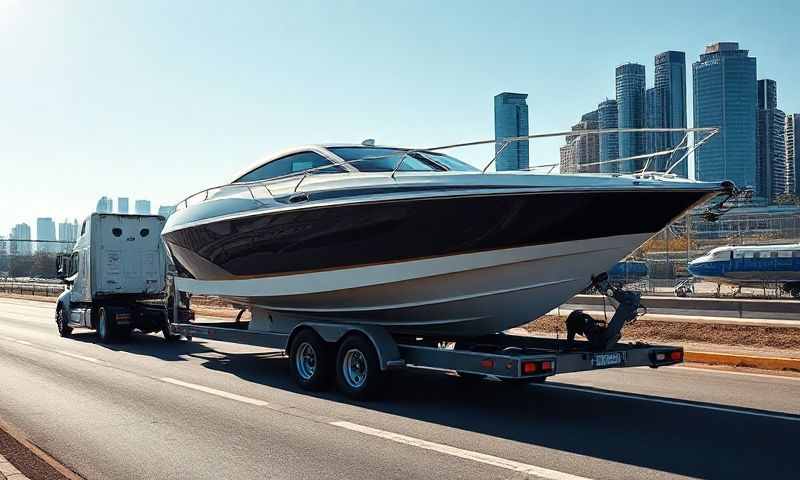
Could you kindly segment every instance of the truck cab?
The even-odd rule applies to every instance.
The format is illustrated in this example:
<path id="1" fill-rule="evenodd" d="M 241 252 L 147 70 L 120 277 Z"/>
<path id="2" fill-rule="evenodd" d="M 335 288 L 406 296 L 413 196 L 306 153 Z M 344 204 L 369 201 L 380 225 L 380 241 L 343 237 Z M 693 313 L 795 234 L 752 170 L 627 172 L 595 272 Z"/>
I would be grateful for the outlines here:
<path id="1" fill-rule="evenodd" d="M 56 322 L 61 336 L 69 336 L 74 328 L 95 329 L 102 342 L 127 338 L 134 328 L 147 333 L 163 330 L 168 314 L 166 280 L 168 267 L 166 251 L 160 237 L 165 221 L 162 216 L 93 213 L 82 223 L 78 238 L 71 253 L 57 256 L 57 274 L 67 286 L 58 299 L 56 310 Z"/>

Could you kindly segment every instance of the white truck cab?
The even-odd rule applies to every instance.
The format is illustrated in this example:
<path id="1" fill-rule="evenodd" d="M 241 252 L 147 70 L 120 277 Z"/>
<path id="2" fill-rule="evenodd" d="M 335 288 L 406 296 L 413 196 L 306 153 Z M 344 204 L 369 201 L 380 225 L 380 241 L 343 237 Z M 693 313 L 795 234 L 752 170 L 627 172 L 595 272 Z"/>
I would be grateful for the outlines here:
<path id="1" fill-rule="evenodd" d="M 65 291 L 57 300 L 56 321 L 61 336 L 69 336 L 75 327 L 96 329 L 101 341 L 126 338 L 134 328 L 147 332 L 163 330 L 168 310 L 163 302 L 166 298 L 167 256 L 160 235 L 166 220 L 162 216 L 93 213 L 82 224 L 78 238 L 71 254 L 58 256 L 58 275 L 67 285 Z"/>

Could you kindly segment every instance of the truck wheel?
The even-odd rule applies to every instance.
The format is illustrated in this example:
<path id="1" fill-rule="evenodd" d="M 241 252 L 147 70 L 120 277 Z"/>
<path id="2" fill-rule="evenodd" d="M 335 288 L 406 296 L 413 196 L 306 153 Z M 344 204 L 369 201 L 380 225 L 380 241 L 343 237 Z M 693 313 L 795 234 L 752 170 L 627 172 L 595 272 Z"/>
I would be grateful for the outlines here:
<path id="1" fill-rule="evenodd" d="M 98 309 L 97 332 L 100 342 L 105 344 L 110 343 L 113 339 L 112 321 L 108 317 L 108 313 L 106 307 L 99 307 Z"/>
<path id="2" fill-rule="evenodd" d="M 347 396 L 356 400 L 364 400 L 375 397 L 379 392 L 385 379 L 385 374 L 381 371 L 377 353 L 371 342 L 361 335 L 352 334 L 344 339 L 339 348 L 336 364 L 337 368 L 337 385 L 339 390 Z"/>
<path id="3" fill-rule="evenodd" d="M 333 366 L 329 346 L 313 330 L 304 329 L 294 338 L 290 347 L 290 371 L 296 383 L 305 390 L 320 391 L 330 386 Z"/>
<path id="4" fill-rule="evenodd" d="M 59 305 L 57 308 L 56 317 L 56 321 L 59 333 L 61 337 L 68 337 L 72 334 L 72 329 L 68 325 L 68 321 L 64 312 L 63 307 Z"/>

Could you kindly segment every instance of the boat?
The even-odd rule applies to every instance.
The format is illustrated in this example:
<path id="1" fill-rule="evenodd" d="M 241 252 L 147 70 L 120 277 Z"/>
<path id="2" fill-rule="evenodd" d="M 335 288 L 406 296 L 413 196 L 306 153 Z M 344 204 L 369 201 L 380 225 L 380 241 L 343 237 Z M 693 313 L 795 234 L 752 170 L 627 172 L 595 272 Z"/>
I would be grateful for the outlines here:
<path id="1" fill-rule="evenodd" d="M 311 145 L 280 152 L 236 174 L 229 183 L 199 192 L 181 203 L 161 233 L 188 292 L 220 296 L 263 313 L 264 325 L 250 325 L 250 329 L 280 329 L 280 325 L 308 321 L 379 325 L 394 334 L 482 335 L 501 331 L 533 321 L 586 288 L 597 274 L 608 271 L 621 259 L 689 209 L 721 195 L 731 196 L 735 187 L 729 182 L 695 182 L 665 174 L 644 173 L 632 175 L 606 174 L 549 175 L 530 171 L 486 172 L 437 149 L 382 147 L 369 143 Z"/>

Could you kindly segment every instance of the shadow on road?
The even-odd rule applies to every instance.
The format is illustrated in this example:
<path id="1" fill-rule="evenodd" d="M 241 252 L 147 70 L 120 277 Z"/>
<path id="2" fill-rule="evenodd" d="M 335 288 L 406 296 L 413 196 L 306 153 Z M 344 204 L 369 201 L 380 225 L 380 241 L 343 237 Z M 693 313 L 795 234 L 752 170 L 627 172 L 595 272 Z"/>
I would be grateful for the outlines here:
<path id="1" fill-rule="evenodd" d="M 138 335 L 134 342 L 124 345 L 111 345 L 107 347 L 137 354 L 149 355 L 169 361 L 184 360 L 189 356 L 201 359 L 204 367 L 232 374 L 248 381 L 301 394 L 422 421 L 575 454 L 682 475 L 705 478 L 795 478 L 800 468 L 796 447 L 800 432 L 800 416 L 785 415 L 798 421 L 751 415 L 746 413 L 772 413 L 707 403 L 676 400 L 690 405 L 674 405 L 652 402 L 645 399 L 672 400 L 664 397 L 618 398 L 596 394 L 606 390 L 578 387 L 554 381 L 548 385 L 576 387 L 581 391 L 556 389 L 546 386 L 512 386 L 493 381 L 469 381 L 450 374 L 428 371 L 405 371 L 393 373 L 381 400 L 370 402 L 349 402 L 336 392 L 313 394 L 299 389 L 290 378 L 286 357 L 275 358 L 278 352 L 248 353 L 221 353 L 208 348 L 200 341 L 166 344 L 160 336 Z M 699 407 L 723 407 L 734 411 L 717 411 Z M 84 341 L 94 341 L 95 336 L 77 337 Z"/>

